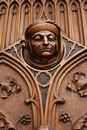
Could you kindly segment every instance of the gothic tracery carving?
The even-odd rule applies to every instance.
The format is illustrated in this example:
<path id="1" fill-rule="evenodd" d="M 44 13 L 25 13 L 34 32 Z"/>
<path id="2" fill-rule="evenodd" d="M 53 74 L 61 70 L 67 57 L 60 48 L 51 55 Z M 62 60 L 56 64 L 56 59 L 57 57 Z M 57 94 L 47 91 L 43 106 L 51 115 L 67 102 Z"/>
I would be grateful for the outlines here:
<path id="1" fill-rule="evenodd" d="M 33 6 L 34 14 L 34 19 L 33 17 L 34 21 L 40 19 L 41 18 L 42 10 L 42 5 L 41 1 L 38 1 L 34 3 L 34 8 Z"/>
<path id="2" fill-rule="evenodd" d="M 20 31 L 20 39 L 23 35 L 24 31 L 26 28 L 30 23 L 30 14 L 31 10 L 30 3 L 29 2 L 25 2 L 22 4 L 21 11 L 21 18 Z"/>
<path id="3" fill-rule="evenodd" d="M 0 49 L 3 49 L 4 48 L 5 40 L 6 26 L 4 25 L 7 25 L 6 19 L 7 9 L 7 5 L 4 3 L 3 2 L 0 6 L 0 27 L 1 25 L 0 34 Z M 3 44 L 2 45 L 2 43 L 3 43 Z"/>
<path id="4" fill-rule="evenodd" d="M 46 10 L 47 18 L 53 20 L 54 20 L 54 16 L 55 12 L 54 9 L 54 5 L 52 1 L 47 1 L 46 4 Z"/>
<path id="5" fill-rule="evenodd" d="M 6 11 L 5 15 L 1 15 L 2 19 L 5 19 L 3 23 L 2 21 L 4 20 L 0 20 L 1 21 L 0 25 L 2 25 L 3 26 L 2 28 L 0 32 L 1 41 L 0 46 L 1 46 L 1 50 L 4 48 L 8 47 L 11 43 L 12 44 L 22 37 L 23 34 L 26 27 L 27 26 L 34 21 L 37 20 L 41 19 L 43 13 L 45 12 L 46 18 L 53 20 L 57 22 L 59 26 L 61 26 L 63 34 L 65 34 L 74 40 L 78 41 L 76 42 L 81 42 L 82 45 L 84 41 L 85 44 L 84 39 L 83 32 L 83 28 L 84 26 L 84 30 L 85 28 L 86 26 L 86 6 L 86 1 L 81 2 L 84 3 L 83 6 L 84 13 L 82 14 L 80 10 L 81 10 L 81 6 L 78 1 L 71 0 L 69 4 L 69 1 L 57 0 L 56 1 L 52 0 L 47 1 L 45 0 L 46 1 L 37 0 L 39 1 L 31 0 L 26 1 L 22 0 L 15 0 L 15 2 L 12 2 L 12 0 L 5 0 L 0 0 L 2 1 L 0 6 L 4 5 L 4 2 L 6 1 L 6 2 L 8 6 L 6 7 Z M 11 6 L 15 4 L 16 3 L 18 3 L 16 7 L 17 7 L 17 13 L 13 16 L 11 12 L 12 12 Z M 75 11 L 72 11 L 73 6 L 76 6 L 75 9 L 76 7 Z M 17 37 L 15 36 L 13 32 L 17 32 L 15 33 L 19 36 Z M 18 23 L 15 25 L 15 20 L 13 19 L 16 19 L 16 23 Z M 74 36 L 74 32 L 77 31 L 77 32 Z M 16 27 L 13 27 L 13 23 L 15 26 Z M 85 18 L 83 19 L 83 14 Z M 71 27 L 70 25 L 72 24 L 73 26 Z M 83 20 L 83 25 L 82 26 L 82 22 Z M 86 38 L 85 36 L 85 40 L 86 42 Z M 74 5 L 72 4 L 73 2 L 74 4 Z M 85 30 L 84 31 L 85 32 L 87 31 Z M 69 9 L 69 14 L 68 12 Z M 7 23 L 8 20 L 8 25 Z M 11 31 L 12 33 L 9 32 Z M 3 34 L 4 31 L 4 36 Z M 11 33 L 11 38 L 10 36 Z M 32 16 L 33 14 L 33 18 Z M 5 24 L 3 24 L 4 22 Z M 3 25 L 5 25 L 4 27 Z M 7 27 L 7 31 L 6 29 Z M 26 5 L 28 6 L 25 6 Z M 19 24 L 20 23 L 22 24 Z M 2 37 L 3 36 L 5 37 Z"/>
<path id="6" fill-rule="evenodd" d="M 71 35 L 73 36 L 70 36 L 74 39 L 72 40 L 75 40 L 80 43 L 81 41 L 83 43 L 82 35 L 83 35 L 82 31 L 82 27 L 81 24 L 82 26 L 81 15 L 79 3 L 80 2 L 72 0 L 70 3 L 70 5 L 71 11 L 70 9 L 71 14 L 71 18 L 70 18 L 72 26 L 71 31 L 72 29 L 72 34 Z M 80 32 L 80 30 L 81 30 L 81 31 Z"/>
<path id="7" fill-rule="evenodd" d="M 16 3 L 12 3 L 10 7 L 9 16 L 8 25 L 7 32 L 9 36 L 7 36 L 6 41 L 6 46 L 8 46 L 8 44 L 12 44 L 18 40 L 18 23 L 19 21 L 18 20 L 19 16 L 18 18 L 19 11 L 18 4 L 15 2 Z M 10 28 L 9 26 L 10 23 Z M 16 35 L 15 36 L 15 34 L 16 34 Z M 11 36 L 11 37 L 10 38 L 10 36 Z"/>
<path id="8" fill-rule="evenodd" d="M 61 1 L 59 1 L 57 6 L 58 10 L 57 8 L 58 12 L 57 10 L 58 20 L 58 25 L 60 26 L 63 33 L 68 34 L 68 30 L 67 17 L 67 4 L 65 2 Z"/>

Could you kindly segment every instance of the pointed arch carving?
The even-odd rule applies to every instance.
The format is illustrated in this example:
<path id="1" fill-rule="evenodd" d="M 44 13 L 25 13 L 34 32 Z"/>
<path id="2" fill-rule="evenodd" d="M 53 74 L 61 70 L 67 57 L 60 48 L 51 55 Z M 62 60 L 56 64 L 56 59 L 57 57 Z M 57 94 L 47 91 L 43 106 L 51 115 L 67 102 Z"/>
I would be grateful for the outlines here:
<path id="1" fill-rule="evenodd" d="M 72 36 L 70 36 L 74 39 L 72 40 L 75 40 L 80 43 L 82 42 L 83 44 L 83 35 L 82 24 L 81 13 L 80 6 L 78 1 L 72 0 L 70 3 L 70 10 L 71 16 L 70 14 L 71 18 L 70 16 L 72 26 L 71 30 L 72 28 Z"/>
<path id="2" fill-rule="evenodd" d="M 83 0 L 82 3 L 82 15 L 83 21 L 84 27 L 83 25 L 84 29 L 84 31 L 85 37 L 84 35 L 85 39 L 85 43 L 87 43 L 87 36 L 86 38 L 87 30 L 86 32 L 87 28 L 87 1 L 85 0 Z"/>
<path id="3" fill-rule="evenodd" d="M 57 22 L 61 29 L 64 34 L 68 35 L 68 25 L 67 22 L 68 24 L 68 19 L 67 14 L 68 16 L 67 11 L 67 5 L 65 1 L 58 1 L 57 6 Z"/>
<path id="4" fill-rule="evenodd" d="M 54 20 L 55 18 L 54 19 L 55 9 L 54 4 L 52 0 L 47 0 L 45 4 L 46 10 L 47 11 L 45 11 L 48 19 Z"/>
<path id="5" fill-rule="evenodd" d="M 5 99 L 1 98 L 1 92 L 1 88 L 0 91 L 0 95 L 1 101 L 0 99 L 0 103 L 4 103 L 5 101 L 6 107 L 4 104 L 0 109 L 0 113 L 1 111 L 5 114 L 12 120 L 15 126 L 19 129 L 21 129 L 21 128 L 25 130 L 31 129 L 35 128 L 33 127 L 39 125 L 42 123 L 42 108 L 40 107 L 41 103 L 40 93 L 35 81 L 35 80 L 32 74 L 29 69 L 26 68 L 28 67 L 24 67 L 23 63 L 20 61 L 16 59 L 18 58 L 13 57 L 7 53 L 5 51 L 4 53 L 2 52 L 0 56 L 0 68 L 3 68 L 0 71 L 0 82 L 7 78 L 8 79 L 10 75 L 11 79 L 13 77 L 18 85 L 20 85 L 21 89 L 19 93 L 13 94 L 10 93 L 10 94 L 9 98 Z M 16 105 L 16 109 L 15 107 Z M 9 112 L 10 110 L 10 114 Z M 11 113 L 11 117 L 10 115 Z M 7 73 L 4 73 L 5 72 Z M 10 105 L 7 105 L 8 104 Z M 14 115 L 16 116 L 13 116 Z M 26 119 L 28 120 L 25 120 Z M 24 120 L 26 121 L 23 121 Z"/>
<path id="6" fill-rule="evenodd" d="M 3 1 L 0 5 L 0 50 L 4 49 L 5 39 L 6 35 L 6 31 L 7 19 L 7 6 Z"/>
<path id="7" fill-rule="evenodd" d="M 19 23 L 19 5 L 15 2 L 13 2 L 10 6 L 9 15 L 8 20 L 7 33 L 8 34 L 6 40 L 6 46 L 10 45 L 17 41 L 18 39 Z M 16 35 L 15 36 L 15 34 L 16 34 Z"/>
<path id="8" fill-rule="evenodd" d="M 21 21 L 20 30 L 20 39 L 24 33 L 24 32 L 27 27 L 31 22 L 31 7 L 29 2 L 24 2 L 21 7 L 21 19 L 20 23 Z"/>
<path id="9" fill-rule="evenodd" d="M 50 68 L 51 69 L 40 69 L 34 68 L 25 62 L 23 55 L 24 43 L 24 41 L 19 41 L 2 52 L 0 54 L 0 96 L 1 100 L 0 101 L 1 105 L 0 110 L 1 110 L 0 114 L 6 115 L 6 117 L 9 117 L 14 124 L 14 129 L 16 125 L 17 130 L 18 129 L 29 130 L 29 129 L 33 130 L 35 126 L 44 125 L 44 124 L 48 125 L 52 125 L 56 127 L 56 129 L 69 130 L 72 128 L 72 130 L 76 130 L 73 128 L 77 128 L 80 121 L 81 112 L 83 116 L 87 111 L 86 105 L 85 105 L 87 101 L 87 71 L 85 67 L 86 65 L 87 67 L 87 48 L 79 44 L 77 44 L 73 41 L 63 36 L 62 43 L 62 45 L 63 43 L 65 48 L 64 55 L 63 59 L 55 66 Z M 7 81 L 11 78 L 10 85 L 9 85 Z M 81 117 L 81 119 L 86 119 L 87 116 Z M 10 89 L 13 87 L 17 86 L 17 89 Z M 5 107 L 4 105 L 4 101 L 6 105 Z M 81 120 L 82 123 L 85 120 Z M 80 126 L 79 124 L 79 127 L 83 127 L 82 125 Z M 9 114 L 9 110 L 10 108 L 10 112 Z M 75 86 L 73 85 L 78 84 Z"/>
<path id="10" fill-rule="evenodd" d="M 42 0 L 38 0 L 34 2 L 33 6 L 33 10 L 34 14 L 33 21 L 41 19 L 43 9 L 43 5 L 41 1 Z"/>
<path id="11" fill-rule="evenodd" d="M 87 65 L 87 49 L 85 49 L 68 59 L 66 59 L 65 63 L 57 70 L 55 74 L 53 79 L 53 83 L 51 85 L 47 99 L 46 105 L 46 109 L 45 118 L 49 125 L 50 124 L 51 124 L 57 128 L 60 129 L 64 130 L 65 129 L 70 130 L 68 129 L 76 130 L 76 128 L 80 130 L 82 130 L 79 128 L 83 127 L 80 122 L 81 120 L 78 122 L 77 122 L 78 124 L 74 123 L 77 121 L 78 117 L 81 117 L 81 115 L 87 113 L 87 110 L 85 105 L 87 100 L 86 96 L 78 96 L 78 92 L 72 89 L 72 92 L 66 88 L 68 87 L 66 86 L 70 85 L 71 81 L 74 82 L 73 79 L 76 73 L 76 76 L 79 75 L 78 77 L 82 76 L 81 75 L 86 78 L 87 78 L 87 72 L 84 67 L 85 66 Z M 79 83 L 82 83 L 80 78 L 79 80 L 78 78 Z M 82 89 L 85 93 L 86 91 Z M 76 87 L 78 86 L 73 86 L 73 85 L 71 86 Z M 83 82 L 84 84 L 84 79 Z M 81 87 L 80 85 L 79 87 Z M 81 92 L 80 94 L 82 94 Z M 73 114 L 74 112 L 74 116 Z M 77 77 L 76 78 L 77 80 Z"/>
<path id="12" fill-rule="evenodd" d="M 87 1 L 84 1 L 83 6 L 85 17 L 86 24 L 87 24 Z M 86 26 L 87 26 L 87 25 L 86 25 Z"/>

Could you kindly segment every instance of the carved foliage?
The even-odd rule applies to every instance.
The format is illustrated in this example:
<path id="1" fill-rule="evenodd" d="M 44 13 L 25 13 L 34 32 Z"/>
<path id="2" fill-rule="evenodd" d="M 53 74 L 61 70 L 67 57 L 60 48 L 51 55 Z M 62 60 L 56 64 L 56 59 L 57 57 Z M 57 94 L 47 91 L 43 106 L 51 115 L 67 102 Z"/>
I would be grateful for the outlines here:
<path id="1" fill-rule="evenodd" d="M 1 112 L 0 113 L 0 129 L 7 130 L 17 130 L 17 129 L 11 120 L 7 117 Z"/>
<path id="2" fill-rule="evenodd" d="M 70 115 L 67 115 L 69 114 L 65 112 L 65 113 L 60 114 L 59 116 L 59 120 L 63 122 L 64 123 L 66 123 L 70 121 Z"/>
<path id="3" fill-rule="evenodd" d="M 78 119 L 74 124 L 72 128 L 72 130 L 82 130 L 84 128 L 82 127 L 87 127 L 87 113 L 85 114 Z"/>
<path id="4" fill-rule="evenodd" d="M 23 116 L 19 118 L 21 119 L 19 120 L 21 124 L 22 123 L 24 125 L 29 125 L 31 122 L 31 118 L 28 114 Z"/>
<path id="5" fill-rule="evenodd" d="M 4 99 L 8 98 L 8 95 L 9 97 L 11 93 L 14 94 L 12 93 L 17 93 L 21 91 L 21 87 L 16 83 L 14 78 L 11 76 L 9 77 L 7 77 L 2 81 L 0 83 L 2 95 L 3 100 Z"/>
<path id="6" fill-rule="evenodd" d="M 87 79 L 85 73 L 81 72 L 80 74 L 80 72 L 76 72 L 73 76 L 73 80 L 72 81 L 68 82 L 67 89 L 71 90 L 72 91 L 77 92 L 81 95 L 80 96 L 84 97 L 87 96 Z"/>

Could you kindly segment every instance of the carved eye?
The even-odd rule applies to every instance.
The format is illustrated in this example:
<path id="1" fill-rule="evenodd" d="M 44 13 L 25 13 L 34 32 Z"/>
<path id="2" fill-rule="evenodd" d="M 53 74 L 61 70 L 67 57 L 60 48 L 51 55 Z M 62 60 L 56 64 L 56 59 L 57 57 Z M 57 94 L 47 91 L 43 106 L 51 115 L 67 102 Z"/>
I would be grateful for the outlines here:
<path id="1" fill-rule="evenodd" d="M 33 38 L 32 38 L 34 41 L 39 42 L 43 40 L 43 36 L 41 35 L 37 35 Z"/>
<path id="2" fill-rule="evenodd" d="M 48 40 L 51 41 L 55 41 L 56 39 L 56 37 L 50 34 L 49 36 L 48 34 Z"/>

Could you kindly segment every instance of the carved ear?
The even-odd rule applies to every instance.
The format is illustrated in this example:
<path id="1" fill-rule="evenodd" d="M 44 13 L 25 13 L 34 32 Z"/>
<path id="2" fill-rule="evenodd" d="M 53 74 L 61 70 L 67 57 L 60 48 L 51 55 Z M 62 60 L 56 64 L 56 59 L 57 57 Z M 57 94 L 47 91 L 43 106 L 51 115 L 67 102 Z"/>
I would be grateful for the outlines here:
<path id="1" fill-rule="evenodd" d="M 24 35 L 23 35 L 21 39 L 21 43 L 22 47 L 25 47 L 26 43 L 26 41 Z"/>

